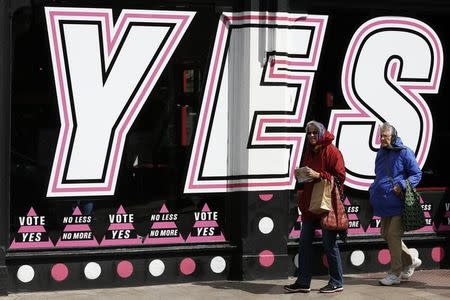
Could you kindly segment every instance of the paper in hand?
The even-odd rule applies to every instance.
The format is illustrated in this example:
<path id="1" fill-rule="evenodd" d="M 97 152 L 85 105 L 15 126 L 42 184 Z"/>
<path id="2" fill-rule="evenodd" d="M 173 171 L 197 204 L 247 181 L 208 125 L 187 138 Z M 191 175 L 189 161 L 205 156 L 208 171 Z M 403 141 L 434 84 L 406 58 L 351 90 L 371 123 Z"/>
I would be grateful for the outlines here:
<path id="1" fill-rule="evenodd" d="M 309 182 L 314 180 L 314 178 L 308 175 L 307 174 L 308 167 L 302 167 L 295 170 L 295 174 L 297 181 L 301 183 L 302 182 Z"/>

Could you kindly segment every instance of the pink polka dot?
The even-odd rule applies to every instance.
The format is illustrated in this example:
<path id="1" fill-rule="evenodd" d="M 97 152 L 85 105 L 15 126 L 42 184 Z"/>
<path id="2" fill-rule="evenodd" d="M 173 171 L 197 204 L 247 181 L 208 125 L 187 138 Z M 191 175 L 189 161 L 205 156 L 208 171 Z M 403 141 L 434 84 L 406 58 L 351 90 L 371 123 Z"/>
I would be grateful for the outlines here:
<path id="1" fill-rule="evenodd" d="M 196 267 L 196 265 L 195 261 L 191 258 L 186 258 L 182 260 L 179 267 L 182 274 L 186 275 L 190 275 L 191 274 L 195 271 Z"/>
<path id="2" fill-rule="evenodd" d="M 122 278 L 127 278 L 131 276 L 133 272 L 133 266 L 131 262 L 124 260 L 120 262 L 119 262 L 117 266 L 117 274 Z"/>
<path id="3" fill-rule="evenodd" d="M 275 259 L 274 255 L 271 251 L 267 250 L 263 250 L 265 251 L 260 252 L 259 257 L 259 262 L 261 266 L 265 267 L 269 267 L 273 264 Z"/>
<path id="4" fill-rule="evenodd" d="M 388 249 L 382 249 L 384 250 L 380 250 L 378 254 L 378 262 L 384 265 L 389 264 L 391 259 L 390 254 Z"/>
<path id="5" fill-rule="evenodd" d="M 327 257 L 328 256 L 324 255 L 322 257 L 322 262 L 324 266 L 328 268 L 329 266 L 328 262 Z"/>
<path id="6" fill-rule="evenodd" d="M 59 282 L 64 280 L 67 278 L 68 274 L 68 269 L 66 265 L 61 263 L 59 263 L 54 265 L 53 266 L 51 272 L 53 279 Z"/>
<path id="7" fill-rule="evenodd" d="M 273 198 L 273 194 L 260 194 L 259 197 L 262 201 L 269 201 Z"/>
<path id="8" fill-rule="evenodd" d="M 433 261 L 437 262 L 441 262 L 444 259 L 445 255 L 445 250 L 441 247 L 434 247 L 431 252 L 431 254 Z"/>

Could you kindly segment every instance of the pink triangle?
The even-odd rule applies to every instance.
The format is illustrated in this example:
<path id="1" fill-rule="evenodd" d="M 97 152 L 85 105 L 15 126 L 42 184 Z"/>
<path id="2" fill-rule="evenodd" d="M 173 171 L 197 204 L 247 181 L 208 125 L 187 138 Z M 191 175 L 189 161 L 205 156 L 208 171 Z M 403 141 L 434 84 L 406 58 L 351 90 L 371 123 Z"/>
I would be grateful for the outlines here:
<path id="1" fill-rule="evenodd" d="M 379 227 L 372 227 L 372 221 L 376 222 L 380 220 L 381 220 L 381 218 L 377 216 L 373 216 L 371 221 L 365 232 L 367 234 L 371 234 L 378 235 L 380 234 L 381 228 Z"/>
<path id="2" fill-rule="evenodd" d="M 202 236 L 192 235 L 192 230 L 186 240 L 186 243 L 201 243 L 216 242 L 220 242 L 225 241 L 225 237 L 224 237 L 222 232 L 220 232 L 220 235 L 212 235 Z M 193 226 L 193 230 L 197 230 L 198 232 L 198 228 L 218 228 L 219 226 L 216 220 L 199 220 L 195 222 Z M 202 210 L 204 212 L 209 212 L 210 210 L 207 204 L 208 203 L 205 203 Z"/>
<path id="3" fill-rule="evenodd" d="M 82 214 L 78 206 L 74 209 L 74 211 L 72 215 L 82 215 Z"/>
<path id="4" fill-rule="evenodd" d="M 33 207 L 31 207 L 27 215 L 28 216 L 36 216 L 37 215 Z"/>
<path id="5" fill-rule="evenodd" d="M 344 201 L 344 205 L 346 210 L 347 210 L 349 222 L 348 235 L 355 235 L 364 234 L 365 232 L 361 225 L 358 215 L 355 213 L 349 213 L 348 211 L 350 207 L 351 209 L 352 204 L 350 202 L 348 197 L 346 197 Z"/>
<path id="6" fill-rule="evenodd" d="M 294 226 L 292 229 L 289 237 L 292 238 L 299 238 L 301 235 L 301 229 L 300 230 L 296 230 L 294 224 Z M 315 237 L 321 237 L 322 235 L 322 230 L 320 229 L 315 229 L 314 234 Z M 302 216 L 300 212 L 299 211 L 299 215 L 297 219 L 297 223 L 300 223 L 300 229 L 302 225 Z"/>
<path id="7" fill-rule="evenodd" d="M 66 248 L 89 247 L 97 247 L 98 243 L 90 227 L 90 223 L 76 223 L 74 219 L 74 223 L 67 223 L 62 233 L 55 246 L 59 248 L 62 247 Z M 90 234 L 92 238 L 88 239 L 78 239 L 70 237 L 71 238 L 64 238 L 66 235 L 79 234 L 79 233 L 84 234 Z M 78 206 L 76 206 L 71 216 L 83 216 Z"/>
<path id="8" fill-rule="evenodd" d="M 45 248 L 50 248 L 54 247 L 54 246 L 51 240 L 38 242 L 16 242 L 14 238 L 9 248 L 12 249 L 26 249 Z"/>
<path id="9" fill-rule="evenodd" d="M 160 210 L 160 213 L 169 213 L 169 212 L 165 204 L 163 204 Z"/>
<path id="10" fill-rule="evenodd" d="M 437 227 L 437 231 L 441 232 L 445 232 L 450 231 L 450 211 L 446 211 L 444 215 L 444 218 L 447 218 L 447 224 L 444 223 L 444 219 L 442 219 L 442 220 L 438 228 Z"/>
<path id="11" fill-rule="evenodd" d="M 210 211 L 210 209 L 208 205 L 206 204 L 208 203 L 205 203 L 203 208 L 202 211 Z"/>
<path id="12" fill-rule="evenodd" d="M 110 223 L 108 230 L 112 230 L 129 229 L 134 230 L 134 228 L 133 224 L 128 222 L 127 223 L 123 223 L 121 222 L 117 223 L 113 222 L 115 223 Z M 116 213 L 116 215 L 123 214 L 121 215 L 126 214 L 126 210 L 124 209 L 122 205 L 121 204 Z"/>
<path id="13" fill-rule="evenodd" d="M 350 206 L 352 205 L 349 200 L 348 197 L 346 197 L 343 204 L 345 205 L 343 206 Z M 350 219 L 358 218 L 356 214 L 354 213 L 349 213 L 347 214 L 350 221 Z"/>
<path id="14" fill-rule="evenodd" d="M 121 204 L 117 212 L 117 214 L 125 214 L 126 212 L 122 206 Z"/>
<path id="15" fill-rule="evenodd" d="M 289 235 L 289 238 L 292 239 L 296 239 L 300 237 L 300 230 L 296 230 L 295 227 L 293 227 Z"/>
<path id="16" fill-rule="evenodd" d="M 142 240 L 140 236 L 136 234 L 136 237 L 128 237 L 108 238 L 105 235 L 100 243 L 100 246 L 111 246 L 118 245 L 122 246 L 131 245 L 138 245 L 142 244 Z M 123 234 L 127 232 L 131 233 L 135 229 L 132 223 L 128 222 L 126 223 L 110 223 L 110 226 L 108 227 L 108 231 L 113 232 L 117 230 L 117 233 Z M 126 211 L 121 204 L 116 213 L 116 215 L 121 214 L 126 214 Z"/>
<path id="17" fill-rule="evenodd" d="M 143 244 L 175 244 L 184 243 L 185 241 L 181 235 L 175 222 L 173 221 L 154 221 L 149 232 L 143 242 Z M 159 212 L 163 214 L 168 214 L 169 212 L 164 202 Z M 160 236 L 161 233 L 168 233 L 169 237 L 164 234 L 164 236 Z M 176 235 L 171 236 L 172 233 L 176 233 Z"/>
<path id="18" fill-rule="evenodd" d="M 14 249 L 22 249 L 45 248 L 50 248 L 54 247 L 53 243 L 49 237 L 47 237 L 47 240 L 34 241 L 30 241 L 16 242 L 15 237 L 9 247 L 9 248 Z M 32 233 L 46 233 L 45 227 L 42 225 L 23 225 L 18 229 L 18 233 L 21 234 L 24 239 L 25 234 Z M 38 216 L 35 211 L 33 207 L 31 207 L 27 214 L 27 217 L 31 217 Z"/>
<path id="19" fill-rule="evenodd" d="M 220 235 L 204 237 L 200 236 L 192 236 L 190 233 L 186 240 L 186 243 L 199 243 L 218 242 L 224 242 L 225 240 L 225 238 L 221 232 Z"/>

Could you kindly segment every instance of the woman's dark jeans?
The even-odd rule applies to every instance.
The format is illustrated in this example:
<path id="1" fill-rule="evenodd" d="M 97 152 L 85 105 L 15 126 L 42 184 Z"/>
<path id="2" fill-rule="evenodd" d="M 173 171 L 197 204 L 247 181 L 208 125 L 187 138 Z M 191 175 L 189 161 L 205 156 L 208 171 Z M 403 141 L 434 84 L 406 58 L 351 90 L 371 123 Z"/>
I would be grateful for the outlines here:
<path id="1" fill-rule="evenodd" d="M 310 285 L 312 275 L 313 251 L 312 244 L 316 227 L 315 224 L 318 222 L 310 221 L 303 221 L 302 226 L 299 244 L 299 271 L 297 279 L 297 283 L 308 286 Z M 343 274 L 342 263 L 338 246 L 336 241 L 337 237 L 337 231 L 326 230 L 322 230 L 322 239 L 324 251 L 327 257 L 330 278 L 328 283 L 334 286 L 343 286 Z"/>

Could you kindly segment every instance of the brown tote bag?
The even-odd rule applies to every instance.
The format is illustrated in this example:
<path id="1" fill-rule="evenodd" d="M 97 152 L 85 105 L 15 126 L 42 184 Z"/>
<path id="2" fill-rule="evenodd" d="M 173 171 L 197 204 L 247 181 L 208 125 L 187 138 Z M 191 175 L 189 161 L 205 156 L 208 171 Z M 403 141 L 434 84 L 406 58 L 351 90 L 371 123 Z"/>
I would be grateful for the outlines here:
<path id="1" fill-rule="evenodd" d="M 348 229 L 349 221 L 342 201 L 340 195 L 340 191 L 336 184 L 333 187 L 334 190 L 332 194 L 333 197 L 332 202 L 332 209 L 328 213 L 324 213 L 321 218 L 321 225 L 322 229 L 335 230 L 340 231 Z"/>
<path id="2" fill-rule="evenodd" d="M 333 182 L 325 179 L 314 184 L 311 196 L 311 200 L 309 208 L 309 211 L 316 214 L 321 214 L 325 212 L 329 212 L 332 208 L 331 197 L 332 192 Z"/>

